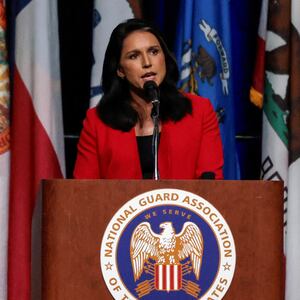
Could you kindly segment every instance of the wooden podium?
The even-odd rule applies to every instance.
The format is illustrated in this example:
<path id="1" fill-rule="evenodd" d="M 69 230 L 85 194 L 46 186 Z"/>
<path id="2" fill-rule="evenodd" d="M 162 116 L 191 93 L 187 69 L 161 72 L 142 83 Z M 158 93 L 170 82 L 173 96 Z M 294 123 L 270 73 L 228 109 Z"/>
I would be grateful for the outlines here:
<path id="1" fill-rule="evenodd" d="M 43 258 L 42 267 L 42 290 L 43 300 L 88 299 L 113 299 L 103 280 L 100 268 L 100 246 L 103 234 L 107 225 L 115 213 L 124 203 L 138 195 L 155 189 L 170 188 L 185 190 L 198 195 L 210 202 L 225 218 L 232 232 L 235 241 L 236 253 L 236 268 L 231 286 L 223 299 L 232 300 L 236 299 L 247 300 L 282 300 L 284 296 L 283 259 L 283 190 L 281 182 L 251 181 L 226 181 L 204 180 L 181 181 L 165 180 L 158 181 L 144 180 L 48 180 L 43 182 L 43 209 L 42 232 L 43 236 L 42 253 Z"/>

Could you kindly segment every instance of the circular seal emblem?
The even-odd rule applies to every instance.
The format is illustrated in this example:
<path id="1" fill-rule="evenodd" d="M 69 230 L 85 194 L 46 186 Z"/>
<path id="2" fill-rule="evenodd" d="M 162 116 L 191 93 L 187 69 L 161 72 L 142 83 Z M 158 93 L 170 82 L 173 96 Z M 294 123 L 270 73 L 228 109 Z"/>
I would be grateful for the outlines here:
<path id="1" fill-rule="evenodd" d="M 175 189 L 159 189 L 144 193 L 130 200 L 119 209 L 108 224 L 103 236 L 100 252 L 100 261 L 103 278 L 114 299 L 185 299 L 201 299 L 205 300 L 222 299 L 229 288 L 234 274 L 236 259 L 236 254 L 234 240 L 230 229 L 226 221 L 217 209 L 202 197 L 186 191 Z"/>

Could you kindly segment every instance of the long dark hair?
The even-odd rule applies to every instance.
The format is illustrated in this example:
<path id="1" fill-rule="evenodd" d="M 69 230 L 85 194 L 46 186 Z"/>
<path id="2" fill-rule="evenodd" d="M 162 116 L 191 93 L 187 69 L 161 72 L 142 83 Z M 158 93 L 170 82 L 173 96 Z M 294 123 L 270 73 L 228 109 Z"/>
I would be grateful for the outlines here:
<path id="1" fill-rule="evenodd" d="M 183 94 L 179 92 L 176 86 L 179 74 L 176 62 L 174 58 L 168 49 L 163 39 L 161 34 L 152 24 L 140 19 L 130 19 L 116 26 L 112 33 L 106 51 L 103 65 L 102 82 L 102 86 L 104 95 L 97 106 L 97 111 L 101 120 L 110 127 L 124 131 L 129 131 L 138 122 L 138 112 L 131 106 L 131 99 L 129 91 L 129 85 L 127 81 L 117 76 L 117 72 L 124 40 L 128 35 L 134 31 L 141 30 L 152 33 L 158 40 L 165 56 L 166 68 L 166 75 L 163 81 L 160 85 L 160 119 L 164 121 L 168 120 L 179 121 L 187 114 L 192 112 L 192 107 L 190 102 Z"/>

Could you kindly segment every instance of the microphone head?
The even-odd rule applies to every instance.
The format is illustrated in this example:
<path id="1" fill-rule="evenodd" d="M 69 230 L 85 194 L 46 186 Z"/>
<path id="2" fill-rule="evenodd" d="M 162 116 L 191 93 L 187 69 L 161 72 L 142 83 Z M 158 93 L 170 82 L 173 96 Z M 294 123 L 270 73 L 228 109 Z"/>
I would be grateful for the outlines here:
<path id="1" fill-rule="evenodd" d="M 155 81 L 150 80 L 145 82 L 143 87 L 145 94 L 146 99 L 150 101 L 154 100 L 158 100 L 158 93 L 159 89 L 158 86 Z"/>
<path id="2" fill-rule="evenodd" d="M 145 89 L 143 90 L 153 89 L 157 89 L 158 87 L 155 81 L 151 80 L 150 81 L 146 81 L 144 84 L 143 88 Z"/>

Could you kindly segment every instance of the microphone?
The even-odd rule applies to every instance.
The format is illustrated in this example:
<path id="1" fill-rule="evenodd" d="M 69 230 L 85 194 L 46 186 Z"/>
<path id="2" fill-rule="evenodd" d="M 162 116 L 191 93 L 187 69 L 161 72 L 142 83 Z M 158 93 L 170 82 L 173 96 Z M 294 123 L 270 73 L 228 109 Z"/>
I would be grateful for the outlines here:
<path id="1" fill-rule="evenodd" d="M 155 81 L 146 81 L 143 87 L 145 94 L 146 99 L 152 102 L 153 106 L 152 112 L 151 115 L 152 117 L 157 118 L 159 115 L 159 106 L 160 102 L 159 97 L 159 88 Z"/>
<path id="2" fill-rule="evenodd" d="M 150 80 L 152 81 L 146 81 L 143 87 L 145 94 L 146 99 L 152 102 L 156 100 L 159 100 L 159 89 L 156 83 L 157 82 Z"/>
<path id="3" fill-rule="evenodd" d="M 152 102 L 153 107 L 152 109 L 151 116 L 154 124 L 152 142 L 152 151 L 154 158 L 154 171 L 153 178 L 157 181 L 160 177 L 158 167 L 158 155 L 159 133 L 159 107 L 160 103 L 159 98 L 159 89 L 157 85 L 154 81 L 146 81 L 143 87 L 144 89 L 146 99 L 147 99 Z"/>
<path id="4" fill-rule="evenodd" d="M 208 172 L 203 172 L 200 177 L 200 179 L 204 179 L 213 180 L 215 179 L 215 173 L 210 171 L 206 171 Z"/>

